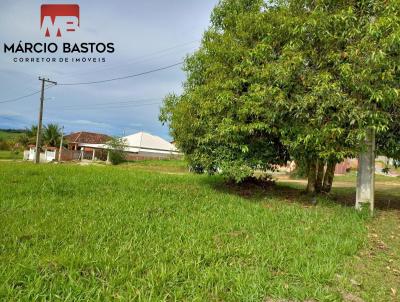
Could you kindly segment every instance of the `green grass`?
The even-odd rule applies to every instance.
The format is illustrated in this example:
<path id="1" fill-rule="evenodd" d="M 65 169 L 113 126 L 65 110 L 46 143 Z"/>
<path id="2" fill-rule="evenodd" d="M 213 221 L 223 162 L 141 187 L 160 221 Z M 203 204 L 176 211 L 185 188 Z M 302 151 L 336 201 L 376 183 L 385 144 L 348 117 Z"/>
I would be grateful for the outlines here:
<path id="1" fill-rule="evenodd" d="M 351 172 L 344 175 L 337 176 L 335 177 L 335 181 L 348 182 L 356 183 L 356 175 L 357 175 L 355 171 L 351 171 Z M 393 177 L 379 174 L 375 174 L 375 180 L 378 182 L 396 182 L 400 183 L 400 177 Z"/>
<path id="2" fill-rule="evenodd" d="M 351 301 L 352 297 L 361 297 L 364 301 L 385 302 L 393 301 L 394 302 L 400 301 L 400 191 L 400 177 L 390 177 L 382 175 L 376 175 L 375 207 L 377 208 L 374 219 L 371 219 L 368 224 L 368 242 L 366 246 L 349 261 L 345 265 L 346 269 L 344 274 L 339 276 L 340 286 L 344 292 L 351 293 L 344 295 Z M 348 205 L 352 205 L 354 201 L 355 191 L 355 187 L 341 186 L 337 186 L 331 195 L 333 199 Z M 346 182 L 355 184 L 356 180 L 355 174 L 348 174 L 344 176 L 336 177 L 336 181 L 346 183 Z"/>
<path id="3" fill-rule="evenodd" d="M 171 163 L 136 163 L 119 167 L 105 166 L 43 165 L 38 166 L 28 163 L 1 162 L 0 170 L 0 301 L 58 300 L 67 301 L 107 301 L 112 300 L 135 301 L 260 301 L 283 298 L 299 301 L 314 299 L 318 301 L 340 301 L 346 288 L 337 277 L 351 275 L 354 269 L 348 266 L 359 252 L 367 247 L 367 220 L 352 209 L 337 205 L 323 198 L 317 207 L 309 207 L 295 191 L 284 185 L 265 191 L 248 188 L 228 187 L 220 178 L 176 173 L 174 167 L 166 168 Z M 160 173 L 153 169 L 160 164 Z"/>
<path id="4" fill-rule="evenodd" d="M 173 159 L 168 159 L 164 160 L 152 160 L 130 161 L 122 165 L 127 168 L 132 168 L 149 171 L 154 171 L 172 173 L 184 173 L 188 172 L 188 167 L 187 163 L 183 160 Z"/>
<path id="5" fill-rule="evenodd" d="M 12 139 L 10 140 L 16 139 L 16 138 L 24 133 L 23 131 L 19 132 L 18 131 L 14 132 L 4 131 L 5 130 L 0 130 L 0 139 L 8 140 Z"/>
<path id="6" fill-rule="evenodd" d="M 342 294 L 343 301 L 351 301 L 396 302 L 400 301 L 400 178 L 381 175 L 376 175 L 376 181 L 375 204 L 376 210 L 374 218 L 366 221 L 368 230 L 367 243 L 359 252 L 346 262 L 342 273 L 337 274 L 337 288 Z M 329 196 L 332 201 L 350 207 L 354 207 L 356 191 L 355 193 L 356 173 L 350 173 L 342 176 L 335 177 L 333 192 Z M 305 182 L 301 182 L 282 184 L 286 187 L 292 187 L 300 190 L 305 188 Z M 299 199 L 299 194 L 294 194 L 291 198 Z"/>
<path id="7" fill-rule="evenodd" d="M 22 161 L 23 156 L 23 152 L 21 151 L 16 152 L 12 151 L 8 151 L 0 150 L 0 160 L 14 160 L 21 159 Z"/>
<path id="8" fill-rule="evenodd" d="M 346 292 L 350 292 L 354 295 L 362 298 L 366 301 L 388 302 L 391 301 L 396 302 L 400 300 L 400 216 L 398 211 L 380 211 L 374 219 L 370 221 L 368 226 L 369 230 L 367 246 L 354 256 L 352 260 L 347 262 L 345 272 L 338 278 L 341 282 L 341 286 Z"/>

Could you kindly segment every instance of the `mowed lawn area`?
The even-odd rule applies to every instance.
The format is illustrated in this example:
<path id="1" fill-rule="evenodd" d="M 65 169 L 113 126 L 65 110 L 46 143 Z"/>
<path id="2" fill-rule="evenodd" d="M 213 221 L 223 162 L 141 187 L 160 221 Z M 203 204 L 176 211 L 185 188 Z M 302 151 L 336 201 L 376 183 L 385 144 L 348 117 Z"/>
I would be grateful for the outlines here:
<path id="1" fill-rule="evenodd" d="M 239 187 L 226 184 L 219 176 L 189 175 L 181 162 L 155 162 L 134 163 L 118 166 L 84 166 L 69 164 L 45 164 L 37 166 L 30 163 L 2 161 L 0 167 L 0 301 L 119 301 L 268 301 L 340 301 L 361 298 L 367 301 L 398 301 L 395 285 L 399 279 L 393 271 L 399 264 L 399 246 L 386 241 L 380 236 L 395 236 L 390 240 L 399 241 L 398 211 L 389 209 L 378 212 L 378 216 L 372 220 L 346 206 L 321 197 L 317 206 L 310 206 L 298 188 L 302 184 L 280 183 L 273 188 Z M 335 198 L 348 198 L 348 188 L 345 192 L 335 191 Z M 390 231 L 383 221 L 382 217 L 390 223 Z"/>

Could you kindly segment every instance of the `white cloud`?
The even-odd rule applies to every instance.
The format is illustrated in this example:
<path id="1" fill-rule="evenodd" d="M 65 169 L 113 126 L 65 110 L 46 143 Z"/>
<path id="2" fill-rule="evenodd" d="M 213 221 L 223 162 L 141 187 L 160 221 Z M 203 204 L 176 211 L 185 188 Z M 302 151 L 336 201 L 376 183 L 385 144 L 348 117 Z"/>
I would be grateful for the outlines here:
<path id="1" fill-rule="evenodd" d="M 64 121 L 65 123 L 79 125 L 85 125 L 98 127 L 107 128 L 112 128 L 112 126 L 106 123 L 97 122 L 88 120 L 74 120 L 70 121 Z"/>

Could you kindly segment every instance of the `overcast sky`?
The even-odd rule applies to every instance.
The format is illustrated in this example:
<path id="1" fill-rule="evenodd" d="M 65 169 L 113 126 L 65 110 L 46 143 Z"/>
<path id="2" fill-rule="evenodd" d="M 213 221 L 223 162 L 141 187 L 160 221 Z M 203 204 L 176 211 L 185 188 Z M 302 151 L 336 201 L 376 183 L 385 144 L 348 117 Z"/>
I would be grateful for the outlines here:
<path id="1" fill-rule="evenodd" d="M 39 76 L 44 76 L 60 83 L 95 81 L 139 73 L 180 62 L 186 54 L 191 53 L 198 47 L 204 30 L 209 26 L 209 18 L 213 7 L 217 4 L 218 0 L 150 0 L 112 1 L 98 0 L 72 1 L 0 0 L 0 102 L 28 94 L 40 89 Z M 162 127 L 158 119 L 159 108 L 162 98 L 169 92 L 180 92 L 185 76 L 180 66 L 169 69 L 146 75 L 125 80 L 92 85 L 72 86 L 57 86 L 46 90 L 45 97 L 44 123 L 56 123 L 65 126 L 66 132 L 86 130 L 116 135 L 129 134 L 142 130 L 169 139 L 167 127 Z M 20 54 L 4 53 L 3 44 L 19 43 L 19 41 L 36 43 L 65 42 L 113 42 L 115 46 L 115 53 L 107 55 L 101 54 L 68 54 L 69 57 L 106 58 L 106 63 L 14 63 L 13 58 L 52 57 L 46 54 Z M 45 38 L 40 29 L 40 5 L 52 3 L 74 3 L 80 5 L 80 30 L 59 38 Z M 14 102 L 0 103 L 0 128 L 25 128 L 37 122 L 39 94 Z M 60 52 L 55 57 L 66 57 Z"/>

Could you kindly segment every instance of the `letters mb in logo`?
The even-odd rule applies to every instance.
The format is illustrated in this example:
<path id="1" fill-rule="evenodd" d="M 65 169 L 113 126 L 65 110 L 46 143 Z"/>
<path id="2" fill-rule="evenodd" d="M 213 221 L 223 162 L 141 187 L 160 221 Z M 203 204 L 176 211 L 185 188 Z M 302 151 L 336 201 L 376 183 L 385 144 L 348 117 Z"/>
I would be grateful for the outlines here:
<path id="1" fill-rule="evenodd" d="M 60 37 L 64 34 L 68 32 L 72 32 L 76 31 L 79 27 L 79 5 L 73 4 L 43 4 L 41 7 L 41 29 L 46 37 Z"/>

